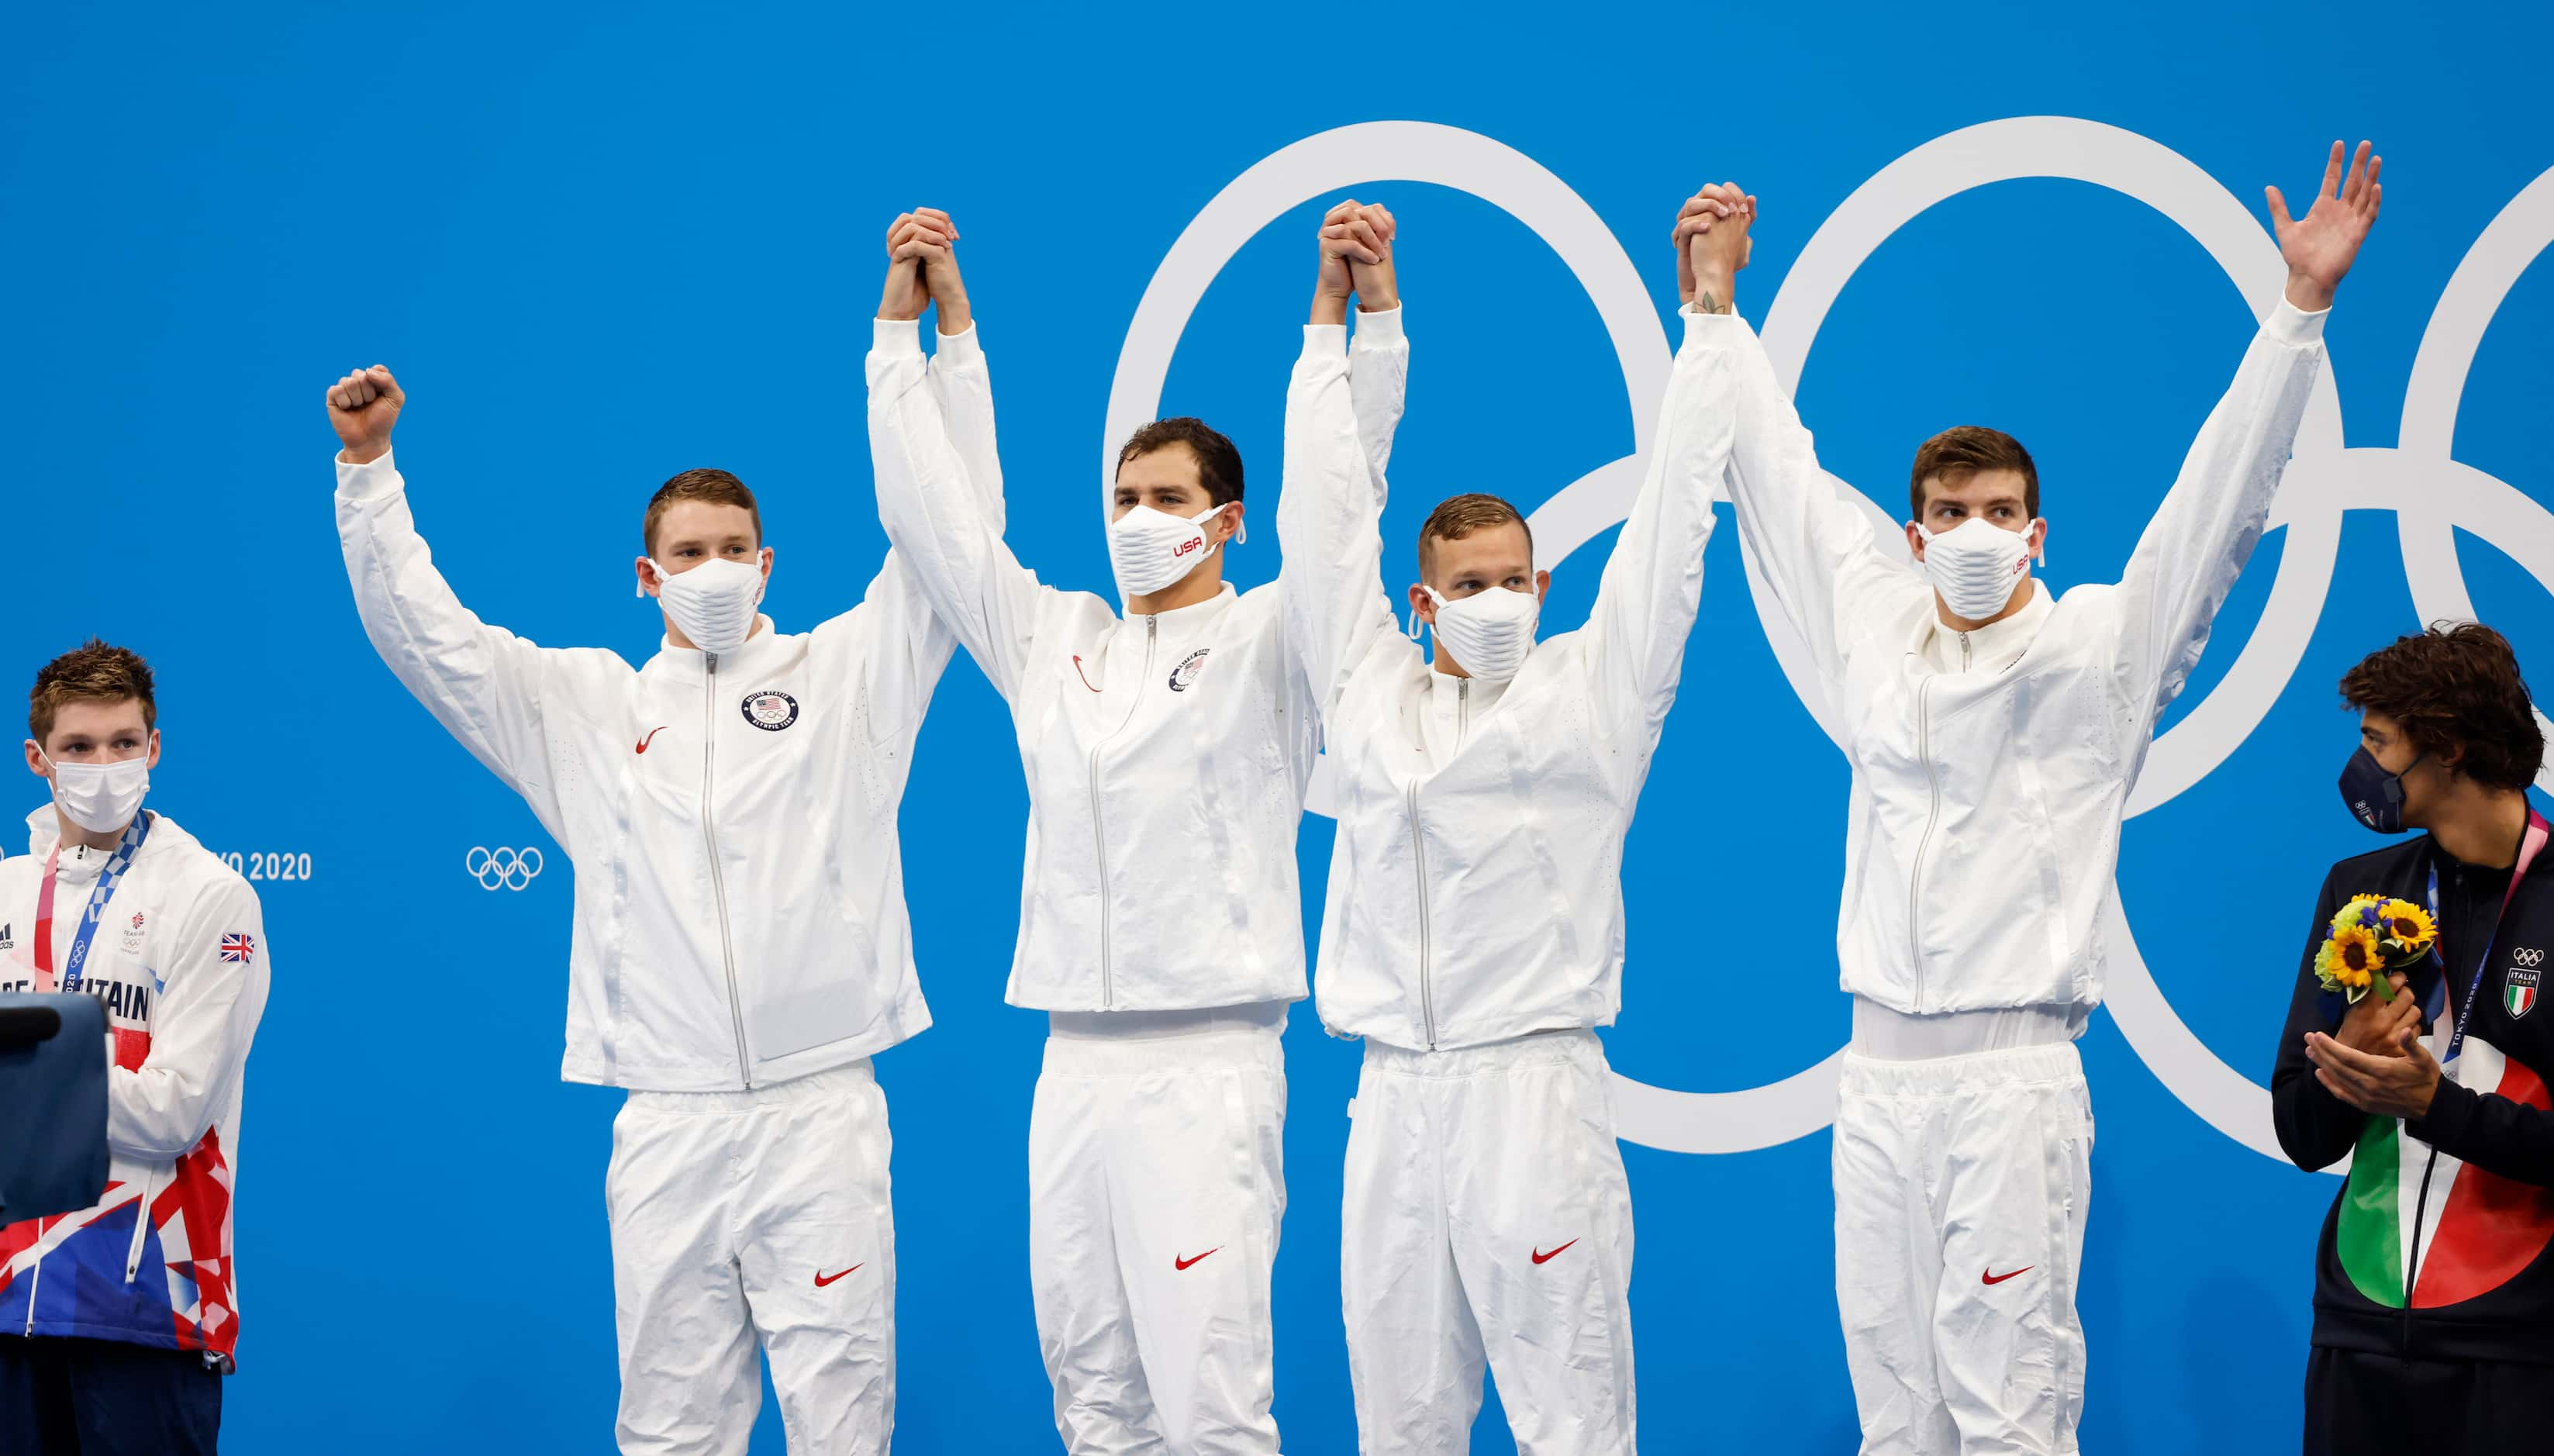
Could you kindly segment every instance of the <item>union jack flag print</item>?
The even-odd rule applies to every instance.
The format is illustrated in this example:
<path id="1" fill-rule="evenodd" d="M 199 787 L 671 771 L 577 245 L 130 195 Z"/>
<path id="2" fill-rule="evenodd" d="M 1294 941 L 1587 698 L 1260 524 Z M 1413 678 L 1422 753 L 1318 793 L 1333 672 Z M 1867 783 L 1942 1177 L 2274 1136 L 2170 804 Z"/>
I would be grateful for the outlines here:
<path id="1" fill-rule="evenodd" d="M 234 933 L 223 936 L 218 950 L 221 957 L 225 961 L 244 964 L 252 961 L 255 953 L 253 939 L 245 934 Z"/>

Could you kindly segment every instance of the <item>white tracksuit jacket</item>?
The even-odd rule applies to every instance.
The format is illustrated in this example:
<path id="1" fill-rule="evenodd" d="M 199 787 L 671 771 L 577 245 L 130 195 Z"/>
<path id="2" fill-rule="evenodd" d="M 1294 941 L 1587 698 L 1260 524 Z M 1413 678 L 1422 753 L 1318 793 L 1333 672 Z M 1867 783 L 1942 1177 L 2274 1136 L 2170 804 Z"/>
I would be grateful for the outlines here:
<path id="1" fill-rule="evenodd" d="M 1727 485 L 1746 548 L 1809 651 L 1844 728 L 1853 780 L 1837 942 L 1842 989 L 1907 1015 L 2038 1006 L 2096 1007 L 2105 989 L 2097 921 L 2112 884 L 2124 809 L 2161 713 L 2183 687 L 2208 638 L 2213 618 L 2259 539 L 2322 361 L 2322 313 L 2306 314 L 2281 301 L 2264 322 L 2116 585 L 2086 585 L 1959 642 L 1933 643 L 1939 617 L 1929 584 L 1881 552 L 1867 516 L 1818 466 L 1811 442 L 1753 331 L 1736 315 L 1688 317 L 1688 328 L 1725 341 L 1738 360 L 1736 434 Z M 1990 671 L 1937 672 L 1926 653 L 1954 660 L 1962 649 L 1996 656 Z"/>
<path id="2" fill-rule="evenodd" d="M 109 1180 L 101 1200 L 86 1210 L 0 1227 L 0 1333 L 98 1338 L 202 1353 L 208 1365 L 231 1368 L 240 1329 L 232 1214 L 239 1151 L 245 1064 L 270 991 L 270 956 L 258 895 L 250 884 L 166 815 L 156 818 L 94 931 L 79 990 L 102 1001 L 107 1020 Z M 54 989 L 34 968 L 35 922 L 47 860 L 58 844 L 59 821 L 50 801 L 29 817 L 29 855 L 0 863 L 0 992 Z M 51 957 L 62 965 L 110 851 L 73 847 L 64 848 L 58 865 Z"/>
<path id="3" fill-rule="evenodd" d="M 477 618 L 455 598 L 416 531 L 392 456 L 359 466 L 338 461 L 337 514 L 346 565 L 366 631 L 392 671 L 471 752 L 522 797 L 577 868 L 563 1079 L 654 1091 L 740 1090 L 856 1063 L 930 1025 L 912 959 L 897 838 L 897 812 L 919 724 L 955 642 L 891 553 L 859 606 L 803 634 L 780 634 L 768 620 L 725 660 L 668 643 L 638 670 L 608 648 L 545 649 Z M 976 401 L 952 403 L 970 438 L 990 442 Z"/>
<path id="4" fill-rule="evenodd" d="M 1541 641 L 1489 713 L 1464 723 L 1455 752 L 1440 758 L 1423 751 L 1425 722 L 1446 695 L 1471 696 L 1465 680 L 1434 671 L 1383 592 L 1378 494 L 1365 488 L 1343 327 L 1312 324 L 1290 386 L 1279 530 L 1287 566 L 1308 588 L 1289 595 L 1338 778 L 1337 829 L 1320 951 L 1318 1008 L 1332 1033 L 1426 1051 L 1481 1045 L 1545 1030 L 1609 1026 L 1617 1012 L 1624 942 L 1621 845 L 1681 673 L 1730 436 L 1730 349 L 1689 331 L 1669 383 L 1669 399 L 1640 493 L 1607 564 L 1587 625 Z"/>
<path id="5" fill-rule="evenodd" d="M 929 378 L 951 376 L 973 396 L 987 392 L 986 362 L 973 330 L 939 338 L 937 363 L 927 370 L 915 322 L 878 320 L 868 364 L 871 433 L 880 514 L 898 555 L 1010 707 L 1030 797 L 1018 939 L 1005 999 L 1016 1006 L 1070 1012 L 1197 1009 L 1303 997 L 1305 983 L 1295 837 L 1320 726 L 1288 631 L 1303 573 L 1289 549 L 1278 583 L 1160 615 L 1123 617 L 1100 595 L 1044 587 L 1012 554 L 985 502 L 1001 496 L 991 450 L 953 451 Z M 1397 313 L 1365 315 L 1376 367 L 1364 373 L 1354 407 L 1368 422 L 1356 491 L 1372 504 L 1399 413 L 1405 355 Z"/>

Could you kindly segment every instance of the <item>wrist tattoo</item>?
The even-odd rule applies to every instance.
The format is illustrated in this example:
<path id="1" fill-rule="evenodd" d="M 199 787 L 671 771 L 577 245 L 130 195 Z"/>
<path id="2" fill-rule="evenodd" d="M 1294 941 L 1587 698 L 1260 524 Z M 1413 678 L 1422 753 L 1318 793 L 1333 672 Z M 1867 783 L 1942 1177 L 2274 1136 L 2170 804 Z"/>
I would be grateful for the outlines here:
<path id="1" fill-rule="evenodd" d="M 1698 312 L 1727 315 L 1733 311 L 1733 303 L 1729 300 L 1718 298 L 1708 289 L 1698 292 L 1695 302 Z"/>

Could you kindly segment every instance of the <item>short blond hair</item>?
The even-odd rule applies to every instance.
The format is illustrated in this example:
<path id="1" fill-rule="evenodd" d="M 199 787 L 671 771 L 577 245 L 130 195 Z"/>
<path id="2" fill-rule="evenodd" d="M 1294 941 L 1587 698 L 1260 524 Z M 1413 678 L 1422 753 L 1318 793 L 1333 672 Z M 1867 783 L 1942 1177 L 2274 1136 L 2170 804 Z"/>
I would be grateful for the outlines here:
<path id="1" fill-rule="evenodd" d="M 1525 531 L 1530 555 L 1532 548 L 1531 528 L 1523 514 L 1506 500 L 1480 492 L 1450 497 L 1434 508 L 1421 528 L 1418 547 L 1422 575 L 1433 569 L 1433 541 L 1461 539 L 1479 531 L 1512 522 Z"/>

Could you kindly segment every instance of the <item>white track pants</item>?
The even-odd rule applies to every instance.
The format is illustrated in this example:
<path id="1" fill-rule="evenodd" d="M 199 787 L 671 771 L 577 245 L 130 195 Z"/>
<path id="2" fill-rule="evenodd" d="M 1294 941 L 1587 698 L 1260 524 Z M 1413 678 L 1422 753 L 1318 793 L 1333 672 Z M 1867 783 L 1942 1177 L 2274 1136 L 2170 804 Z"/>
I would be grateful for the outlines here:
<path id="1" fill-rule="evenodd" d="M 871 1456 L 888 1451 L 894 1411 L 893 1296 L 894 1256 L 888 1174 L 890 1144 L 884 1100 L 866 1062 L 747 1092 L 632 1092 L 616 1120 L 608 1187 L 622 1387 L 617 1436 L 626 1456 L 743 1456 L 760 1403 L 757 1344 L 768 1355 L 791 1456 Z"/>
<path id="2" fill-rule="evenodd" d="M 2085 1347 L 2074 1298 L 2089 1205 L 2093 1122 L 2079 1056 L 2071 1043 L 1914 1062 L 1888 1062 L 1847 1053 L 1832 1143 L 1838 1300 L 1866 1456 L 2058 1456 L 2074 1452 L 2084 1387 Z"/>
<path id="3" fill-rule="evenodd" d="M 1635 1449 L 1634 1369 L 1628 1295 L 1634 1234 L 1628 1185 L 1615 1136 L 1607 1064 L 1594 1035 L 1571 1030 L 1451 1052 L 1413 1053 L 1367 1040 L 1344 1168 L 1341 1285 L 1360 1452 L 1367 1456 L 1462 1456 L 1481 1401 L 1484 1361 L 1493 1373 L 1520 1456 L 1631 1456 Z"/>
<path id="4" fill-rule="evenodd" d="M 1073 1456 L 1272 1456 L 1281 1449 L 1271 1410 L 1274 1389 L 1269 1286 L 1285 1201 L 1281 1148 L 1286 1097 L 1280 1021 L 1274 1026 L 1130 1040 L 1050 1037 L 1033 1102 L 1029 1146 L 1031 1288 L 1041 1349 L 1053 1385 L 1058 1432 Z"/>

